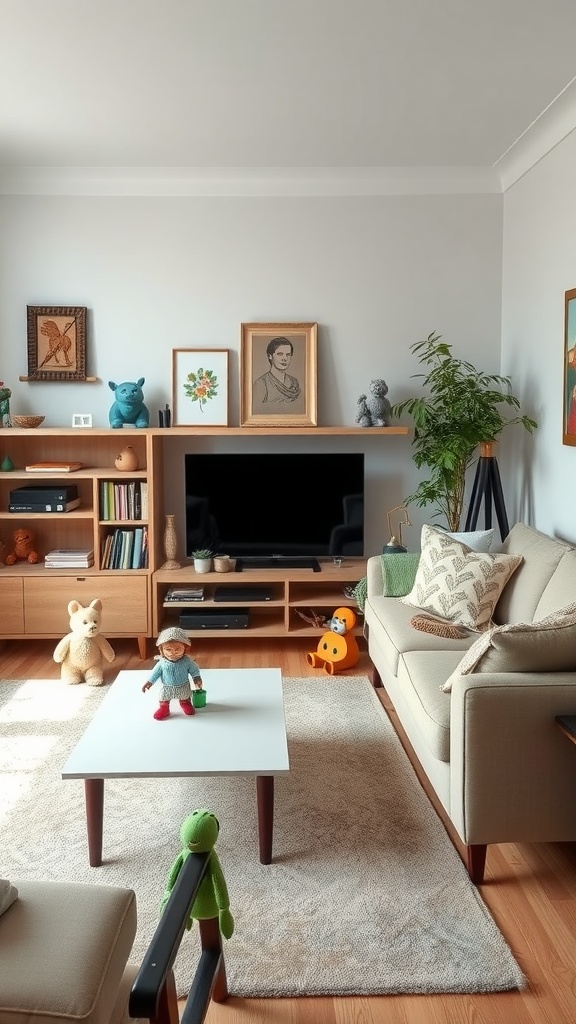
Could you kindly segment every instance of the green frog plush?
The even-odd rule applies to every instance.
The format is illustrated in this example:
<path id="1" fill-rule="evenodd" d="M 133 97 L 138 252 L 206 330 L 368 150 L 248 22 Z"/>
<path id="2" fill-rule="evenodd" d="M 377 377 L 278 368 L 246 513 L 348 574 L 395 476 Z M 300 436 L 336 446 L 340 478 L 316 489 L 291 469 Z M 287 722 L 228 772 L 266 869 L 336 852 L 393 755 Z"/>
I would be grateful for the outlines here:
<path id="1" fill-rule="evenodd" d="M 194 919 L 199 920 L 218 918 L 221 933 L 227 940 L 233 935 L 234 921 L 229 909 L 229 899 L 227 887 L 217 854 L 214 848 L 219 832 L 219 823 L 215 815 L 207 809 L 197 809 L 183 821 L 180 831 L 182 850 L 171 867 L 162 899 L 161 910 L 164 910 L 183 864 L 190 853 L 210 852 L 207 869 L 191 909 L 186 926 L 190 930 Z"/>

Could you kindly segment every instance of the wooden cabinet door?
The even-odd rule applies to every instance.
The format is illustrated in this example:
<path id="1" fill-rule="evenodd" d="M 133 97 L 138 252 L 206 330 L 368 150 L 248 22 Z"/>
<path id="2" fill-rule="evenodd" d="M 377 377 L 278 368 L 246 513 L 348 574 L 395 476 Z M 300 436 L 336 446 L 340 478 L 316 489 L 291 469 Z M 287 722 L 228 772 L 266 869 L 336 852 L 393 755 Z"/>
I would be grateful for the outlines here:
<path id="1" fill-rule="evenodd" d="M 0 636 L 7 637 L 24 632 L 23 582 L 21 578 L 3 577 L 0 584 Z"/>
<path id="2" fill-rule="evenodd" d="M 102 633 L 106 636 L 135 636 L 148 634 L 149 611 L 148 606 L 148 577 L 143 575 L 138 577 L 90 575 L 82 577 L 80 569 L 77 576 L 40 578 L 32 576 L 24 581 L 25 632 L 31 635 L 64 635 L 69 632 L 68 602 L 75 600 L 86 606 L 97 597 L 103 602 L 102 622 Z"/>

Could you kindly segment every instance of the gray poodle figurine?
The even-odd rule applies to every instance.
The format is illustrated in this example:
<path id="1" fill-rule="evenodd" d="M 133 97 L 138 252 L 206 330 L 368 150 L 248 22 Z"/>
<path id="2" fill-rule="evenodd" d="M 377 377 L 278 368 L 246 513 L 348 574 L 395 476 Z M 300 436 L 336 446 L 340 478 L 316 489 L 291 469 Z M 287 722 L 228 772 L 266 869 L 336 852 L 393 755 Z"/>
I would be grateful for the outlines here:
<path id="1" fill-rule="evenodd" d="M 358 399 L 358 410 L 355 422 L 364 427 L 376 426 L 381 427 L 390 425 L 391 409 L 391 403 L 386 397 L 388 390 L 386 382 L 382 379 L 373 379 L 370 384 L 369 395 L 360 395 Z"/>

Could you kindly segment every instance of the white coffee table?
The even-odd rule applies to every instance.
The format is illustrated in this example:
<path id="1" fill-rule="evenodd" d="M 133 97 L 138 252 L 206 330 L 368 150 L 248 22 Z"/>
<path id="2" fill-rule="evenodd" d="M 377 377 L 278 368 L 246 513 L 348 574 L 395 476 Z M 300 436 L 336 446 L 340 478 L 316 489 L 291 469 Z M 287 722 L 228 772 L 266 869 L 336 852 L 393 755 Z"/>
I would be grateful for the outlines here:
<path id="1" fill-rule="evenodd" d="M 177 701 L 171 702 L 171 717 L 162 721 L 155 720 L 152 715 L 158 704 L 158 685 L 142 694 L 142 687 L 151 670 L 120 671 L 82 737 L 62 769 L 62 779 L 84 779 L 89 858 L 90 866 L 99 866 L 102 862 L 104 783 L 105 778 L 148 778 L 228 775 L 254 776 L 256 780 L 260 862 L 271 863 L 274 802 L 274 776 L 288 773 L 289 767 L 281 672 L 278 668 L 263 669 L 220 669 L 202 670 L 202 678 L 207 694 L 207 705 L 191 717 L 184 716 Z"/>

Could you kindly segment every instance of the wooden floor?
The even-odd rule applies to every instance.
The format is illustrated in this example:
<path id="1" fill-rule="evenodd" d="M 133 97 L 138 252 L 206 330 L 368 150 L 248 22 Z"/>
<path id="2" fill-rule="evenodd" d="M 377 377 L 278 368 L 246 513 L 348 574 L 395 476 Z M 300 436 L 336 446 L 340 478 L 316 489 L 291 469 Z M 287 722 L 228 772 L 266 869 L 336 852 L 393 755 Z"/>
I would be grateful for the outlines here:
<path id="1" fill-rule="evenodd" d="M 461 1024 L 565 1024 L 576 1022 L 576 844 L 541 844 L 532 846 L 509 844 L 489 847 L 485 883 L 478 889 L 513 951 L 529 983 L 524 992 L 456 996 L 397 996 L 362 998 L 319 998 L 284 1000 L 248 1000 L 232 998 L 224 1005 L 211 1004 L 206 1020 L 210 1024 L 382 1024 Z M 311 644 L 295 640 L 271 642 L 227 639 L 199 641 L 194 645 L 194 655 L 202 668 L 279 666 L 287 677 L 318 674 L 307 666 L 305 655 Z M 53 642 L 35 641 L 25 643 L 9 642 L 0 652 L 0 679 L 57 678 L 60 670 L 52 660 Z M 140 668 L 153 662 L 140 662 L 135 641 L 115 641 L 116 661 L 109 669 Z M 360 663 L 346 674 L 371 674 L 367 655 L 363 652 Z M 574 778 L 576 795 L 576 751 L 575 747 Z M 386 695 L 380 690 L 381 699 L 386 707 Z"/>

